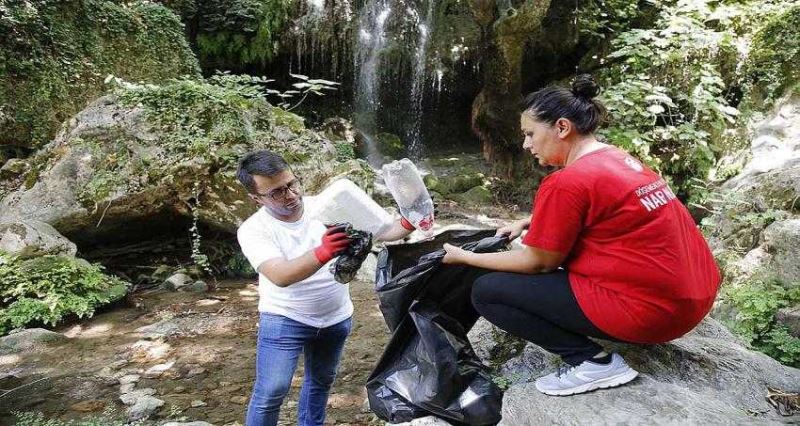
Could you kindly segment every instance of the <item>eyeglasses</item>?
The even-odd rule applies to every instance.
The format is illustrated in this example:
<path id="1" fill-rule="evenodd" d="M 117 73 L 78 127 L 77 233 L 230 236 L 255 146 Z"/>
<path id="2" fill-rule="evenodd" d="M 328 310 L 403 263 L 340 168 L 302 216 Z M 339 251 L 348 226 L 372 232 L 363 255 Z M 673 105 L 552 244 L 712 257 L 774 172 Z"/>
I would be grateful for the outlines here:
<path id="1" fill-rule="evenodd" d="M 289 190 L 296 195 L 302 195 L 302 182 L 298 179 L 294 179 L 284 186 L 274 189 L 269 192 L 265 194 L 260 193 L 256 192 L 253 194 L 259 197 L 267 197 L 275 201 L 284 201 L 288 195 Z"/>

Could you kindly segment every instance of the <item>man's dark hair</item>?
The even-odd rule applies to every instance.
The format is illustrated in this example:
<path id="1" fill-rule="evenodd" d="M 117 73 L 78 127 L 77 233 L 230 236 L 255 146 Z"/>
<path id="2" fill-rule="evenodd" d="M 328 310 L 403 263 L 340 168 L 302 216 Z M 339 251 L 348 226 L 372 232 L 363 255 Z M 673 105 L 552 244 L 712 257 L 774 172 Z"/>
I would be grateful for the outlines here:
<path id="1" fill-rule="evenodd" d="M 264 150 L 253 152 L 248 154 L 240 160 L 236 174 L 237 178 L 249 193 L 256 193 L 257 191 L 253 175 L 257 175 L 269 177 L 273 176 L 285 170 L 289 169 L 289 166 L 282 156 L 270 151 Z"/>
<path id="2" fill-rule="evenodd" d="M 565 88 L 554 86 L 547 87 L 527 95 L 523 103 L 523 112 L 530 114 L 542 122 L 552 125 L 560 118 L 566 118 L 574 123 L 578 133 L 583 134 L 593 133 L 605 120 L 607 115 L 606 109 L 600 101 L 594 99 L 599 92 L 599 88 L 591 75 L 585 74 L 577 76 L 573 83 L 571 90 Z"/>

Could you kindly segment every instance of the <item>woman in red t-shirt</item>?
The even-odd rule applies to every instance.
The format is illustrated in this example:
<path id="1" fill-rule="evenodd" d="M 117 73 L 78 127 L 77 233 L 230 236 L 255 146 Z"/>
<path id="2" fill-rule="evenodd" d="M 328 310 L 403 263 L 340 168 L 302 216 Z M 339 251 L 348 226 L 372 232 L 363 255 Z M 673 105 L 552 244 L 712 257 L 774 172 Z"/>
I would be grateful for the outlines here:
<path id="1" fill-rule="evenodd" d="M 474 283 L 472 298 L 475 309 L 496 326 L 561 356 L 569 366 L 536 381 L 537 390 L 550 395 L 569 395 L 627 383 L 638 375 L 618 354 L 609 354 L 589 337 L 652 345 L 678 338 L 693 329 L 711 309 L 721 277 L 710 250 L 687 210 L 660 176 L 620 149 L 598 141 L 593 133 L 605 117 L 605 108 L 594 98 L 600 90 L 589 75 L 578 76 L 571 90 L 551 86 L 527 96 L 521 120 L 525 148 L 543 165 L 561 167 L 540 182 L 531 217 L 497 230 L 513 240 L 529 229 L 522 241 L 524 249 L 501 253 L 477 254 L 446 244 L 444 263 L 459 263 L 500 271 L 484 275 Z"/>

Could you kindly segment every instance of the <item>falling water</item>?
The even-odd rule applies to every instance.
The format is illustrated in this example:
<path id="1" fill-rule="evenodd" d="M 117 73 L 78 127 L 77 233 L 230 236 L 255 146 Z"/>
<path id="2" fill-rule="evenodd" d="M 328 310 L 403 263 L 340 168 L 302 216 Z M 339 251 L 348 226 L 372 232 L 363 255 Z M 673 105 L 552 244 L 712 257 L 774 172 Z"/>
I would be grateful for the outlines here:
<path id="1" fill-rule="evenodd" d="M 408 146 L 409 155 L 413 158 L 420 158 L 422 153 L 421 128 L 423 100 L 425 89 L 424 85 L 427 60 L 427 53 L 429 42 L 429 35 L 432 24 L 432 13 L 434 0 L 427 0 L 427 11 L 425 17 L 419 21 L 417 25 L 418 31 L 418 37 L 414 60 L 414 68 L 410 99 L 412 117 L 411 115 L 410 126 L 407 132 Z"/>
<path id="2" fill-rule="evenodd" d="M 380 106 L 380 87 L 379 83 L 380 73 L 378 67 L 380 63 L 380 55 L 386 43 L 386 22 L 391 12 L 391 8 L 386 0 L 368 0 L 362 11 L 360 19 L 355 54 L 355 64 L 358 75 L 356 97 L 355 102 L 356 106 L 355 125 L 360 129 L 366 140 L 367 158 L 370 163 L 377 166 L 382 162 L 374 142 L 374 136 L 377 132 L 376 113 Z"/>

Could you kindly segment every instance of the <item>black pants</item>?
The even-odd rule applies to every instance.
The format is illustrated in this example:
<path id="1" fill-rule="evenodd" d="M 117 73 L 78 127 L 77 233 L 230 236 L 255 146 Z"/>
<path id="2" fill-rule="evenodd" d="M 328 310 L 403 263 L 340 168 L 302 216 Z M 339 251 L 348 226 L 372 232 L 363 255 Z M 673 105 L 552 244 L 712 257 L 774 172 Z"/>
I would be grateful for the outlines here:
<path id="1" fill-rule="evenodd" d="M 500 272 L 489 273 L 475 280 L 472 291 L 472 302 L 477 311 L 490 322 L 509 333 L 533 343 L 552 353 L 560 355 L 563 361 L 571 365 L 577 365 L 593 357 L 604 349 L 586 336 L 610 340 L 616 340 L 594 326 L 581 310 L 569 284 L 567 272 L 562 271 L 552 273 L 532 275 Z"/>

